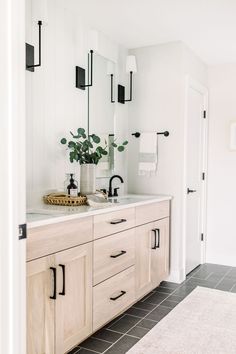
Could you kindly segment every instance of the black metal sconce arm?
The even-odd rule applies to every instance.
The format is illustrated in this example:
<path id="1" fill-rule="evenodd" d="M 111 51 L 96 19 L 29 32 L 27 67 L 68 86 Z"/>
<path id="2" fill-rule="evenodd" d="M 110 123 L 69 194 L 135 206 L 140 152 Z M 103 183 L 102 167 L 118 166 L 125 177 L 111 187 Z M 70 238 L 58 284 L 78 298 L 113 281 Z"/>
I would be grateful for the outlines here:
<path id="1" fill-rule="evenodd" d="M 132 95 L 133 97 L 133 73 L 131 70 L 130 75 L 130 95 L 129 99 L 125 99 L 125 87 L 121 85 L 118 85 L 118 102 L 124 104 L 126 103 L 124 102 L 131 102 L 133 98 Z"/>
<path id="2" fill-rule="evenodd" d="M 90 82 L 89 84 L 85 84 L 85 69 L 78 66 L 76 66 L 76 88 L 78 88 L 84 90 L 85 90 L 86 87 L 90 87 L 93 86 L 93 50 L 90 50 Z"/>
<path id="3" fill-rule="evenodd" d="M 113 79 L 114 75 L 113 74 L 109 75 L 111 76 L 111 103 L 115 103 L 114 97 L 113 94 L 113 82 L 114 80 Z"/>
<path id="4" fill-rule="evenodd" d="M 39 59 L 38 64 L 34 64 L 30 65 L 26 64 L 26 68 L 29 69 L 35 68 L 36 67 L 40 67 L 41 65 L 41 56 L 42 52 L 41 47 L 41 41 L 42 43 L 41 38 L 42 36 L 41 35 L 42 21 L 40 20 L 38 21 L 39 33 Z"/>
<path id="5" fill-rule="evenodd" d="M 131 102 L 132 101 L 133 87 L 133 73 L 131 70 L 130 75 L 130 98 L 129 99 L 125 99 L 124 102 Z"/>
<path id="6" fill-rule="evenodd" d="M 90 50 L 90 83 L 88 84 L 81 84 L 80 87 L 89 87 L 93 86 L 93 50 Z"/>

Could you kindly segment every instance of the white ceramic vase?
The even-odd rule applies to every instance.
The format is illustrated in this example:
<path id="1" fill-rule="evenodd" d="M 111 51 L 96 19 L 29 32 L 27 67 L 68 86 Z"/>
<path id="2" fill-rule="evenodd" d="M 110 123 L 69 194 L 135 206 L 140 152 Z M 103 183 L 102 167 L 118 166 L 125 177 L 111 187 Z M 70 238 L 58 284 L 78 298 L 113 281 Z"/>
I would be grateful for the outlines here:
<path id="1" fill-rule="evenodd" d="M 82 195 L 86 195 L 95 193 L 96 189 L 96 165 L 94 164 L 82 164 L 80 167 L 80 192 Z"/>

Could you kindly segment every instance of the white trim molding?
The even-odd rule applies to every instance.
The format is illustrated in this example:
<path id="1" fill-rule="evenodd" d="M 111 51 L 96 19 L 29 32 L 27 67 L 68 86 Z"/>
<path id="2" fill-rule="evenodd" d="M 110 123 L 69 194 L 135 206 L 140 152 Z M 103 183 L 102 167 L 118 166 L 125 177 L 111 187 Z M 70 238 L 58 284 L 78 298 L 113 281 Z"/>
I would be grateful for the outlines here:
<path id="1" fill-rule="evenodd" d="M 1 0 L 0 5 L 0 41 L 1 45 L 0 68 L 0 94 L 1 98 L 0 111 L 0 139 L 2 148 L 0 150 L 1 179 L 0 186 L 0 228 L 1 232 L 0 245 L 0 352 L 7 354 L 26 354 L 26 336 L 25 332 L 26 310 L 25 302 L 26 298 L 25 254 L 26 240 L 19 241 L 18 234 L 18 225 L 25 223 L 25 133 L 25 36 L 25 0 Z"/>

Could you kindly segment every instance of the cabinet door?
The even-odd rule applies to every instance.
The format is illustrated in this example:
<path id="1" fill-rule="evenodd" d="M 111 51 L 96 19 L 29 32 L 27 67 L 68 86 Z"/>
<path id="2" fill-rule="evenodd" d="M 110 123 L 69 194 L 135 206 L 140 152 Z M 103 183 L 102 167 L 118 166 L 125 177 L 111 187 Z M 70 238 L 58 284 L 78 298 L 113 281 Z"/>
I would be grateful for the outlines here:
<path id="1" fill-rule="evenodd" d="M 56 354 L 63 354 L 76 345 L 92 333 L 92 244 L 86 244 L 64 251 L 60 252 L 55 255 L 55 259 L 58 271 L 58 297 L 56 303 Z"/>
<path id="2" fill-rule="evenodd" d="M 153 233 L 152 231 L 153 227 L 153 223 L 149 223 L 147 224 L 136 228 L 135 242 L 136 246 L 135 245 L 136 259 L 136 272 L 135 270 L 136 278 L 136 299 L 140 298 L 151 290 L 152 286 L 152 274 L 151 270 L 152 260 L 152 251 Z"/>
<path id="3" fill-rule="evenodd" d="M 54 290 L 53 281 L 52 270 L 50 270 L 54 263 L 54 257 L 48 256 L 27 263 L 27 354 L 54 354 L 54 313 L 55 300 L 49 298 L 53 295 Z"/>
<path id="4" fill-rule="evenodd" d="M 151 264 L 152 272 L 152 286 L 153 288 L 159 285 L 161 281 L 167 278 L 169 271 L 169 218 L 166 218 L 153 223 L 153 230 L 156 230 L 156 238 L 154 233 L 154 242 L 152 246 L 152 260 Z"/>

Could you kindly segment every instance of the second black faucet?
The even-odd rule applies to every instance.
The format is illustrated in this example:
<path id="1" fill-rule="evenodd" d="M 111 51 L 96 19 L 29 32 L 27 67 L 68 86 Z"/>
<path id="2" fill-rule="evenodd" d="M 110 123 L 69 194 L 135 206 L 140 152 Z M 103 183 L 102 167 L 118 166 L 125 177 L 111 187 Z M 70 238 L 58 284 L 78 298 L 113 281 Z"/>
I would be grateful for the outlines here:
<path id="1" fill-rule="evenodd" d="M 118 175 L 115 175 L 111 177 L 109 181 L 109 186 L 108 197 L 118 197 L 118 192 L 117 192 L 119 188 L 120 187 L 114 188 L 114 193 L 113 195 L 112 181 L 116 178 L 117 178 L 122 182 L 120 183 L 124 183 L 123 179 L 122 177 Z"/>

